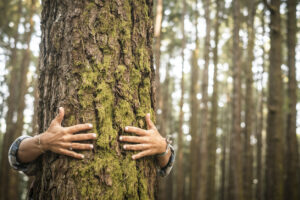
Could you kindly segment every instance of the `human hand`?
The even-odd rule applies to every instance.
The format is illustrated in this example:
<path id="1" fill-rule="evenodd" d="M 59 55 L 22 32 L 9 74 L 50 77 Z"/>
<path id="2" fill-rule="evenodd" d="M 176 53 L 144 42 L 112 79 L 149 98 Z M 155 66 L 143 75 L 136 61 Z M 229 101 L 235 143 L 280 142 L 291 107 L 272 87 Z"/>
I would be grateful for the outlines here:
<path id="1" fill-rule="evenodd" d="M 61 106 L 59 109 L 59 113 L 56 117 L 51 123 L 47 131 L 39 135 L 40 137 L 41 148 L 45 151 L 49 150 L 55 153 L 61 154 L 73 157 L 79 159 L 83 159 L 84 155 L 72 151 L 73 149 L 84 150 L 89 150 L 93 149 L 93 144 L 83 144 L 74 141 L 80 141 L 96 139 L 97 135 L 95 133 L 79 134 L 74 135 L 74 133 L 82 131 L 91 129 L 93 124 L 80 124 L 68 127 L 62 127 L 61 125 L 64 115 L 64 110 Z"/>
<path id="2" fill-rule="evenodd" d="M 128 132 L 134 133 L 138 136 L 121 136 L 120 135 L 119 140 L 123 142 L 136 143 L 134 144 L 126 144 L 122 147 L 126 150 L 135 150 L 140 151 L 140 152 L 132 156 L 132 159 L 138 159 L 143 157 L 148 156 L 159 154 L 160 154 L 166 151 L 167 145 L 166 139 L 162 137 L 151 120 L 149 112 L 146 116 L 147 130 L 142 129 L 140 128 L 129 126 L 125 127 L 125 131 Z"/>

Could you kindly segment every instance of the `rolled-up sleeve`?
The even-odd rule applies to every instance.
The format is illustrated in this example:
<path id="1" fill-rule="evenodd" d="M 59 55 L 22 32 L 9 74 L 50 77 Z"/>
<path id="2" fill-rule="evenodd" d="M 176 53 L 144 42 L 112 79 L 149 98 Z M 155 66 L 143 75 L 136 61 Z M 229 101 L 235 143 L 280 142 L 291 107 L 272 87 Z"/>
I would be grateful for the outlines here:
<path id="1" fill-rule="evenodd" d="M 158 168 L 158 174 L 162 177 L 166 177 L 171 171 L 173 167 L 173 165 L 175 161 L 175 153 L 174 149 L 170 144 L 171 155 L 167 164 L 164 168 Z"/>
<path id="2" fill-rule="evenodd" d="M 16 170 L 19 171 L 21 171 L 30 176 L 31 175 L 33 175 L 36 167 L 36 163 L 34 162 L 26 163 L 22 163 L 19 161 L 17 156 L 19 148 L 21 143 L 24 139 L 31 138 L 31 136 L 20 136 L 13 142 L 9 150 L 8 155 L 8 159 L 11 167 Z"/>

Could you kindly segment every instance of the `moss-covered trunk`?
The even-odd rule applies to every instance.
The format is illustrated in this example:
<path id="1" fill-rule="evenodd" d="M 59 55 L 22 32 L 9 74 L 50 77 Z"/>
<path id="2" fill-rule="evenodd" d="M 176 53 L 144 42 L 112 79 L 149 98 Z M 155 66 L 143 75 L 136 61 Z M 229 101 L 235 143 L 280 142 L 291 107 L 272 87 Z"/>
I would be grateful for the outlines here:
<path id="1" fill-rule="evenodd" d="M 40 96 L 38 116 L 39 131 L 42 132 L 46 130 L 50 122 L 54 117 L 59 106 L 64 106 L 66 113 L 63 125 L 68 126 L 80 123 L 93 123 L 94 130 L 98 135 L 94 150 L 89 152 L 83 152 L 86 158 L 81 161 L 50 153 L 46 153 L 40 160 L 40 169 L 30 192 L 34 199 L 154 199 L 156 176 L 156 169 L 152 158 L 145 158 L 138 161 L 133 161 L 130 153 L 124 153 L 118 141 L 118 136 L 124 134 L 124 128 L 127 124 L 145 128 L 144 118 L 146 113 L 153 112 L 155 102 L 153 93 L 154 75 L 152 60 L 152 1 L 119 0 L 109 1 L 84 1 L 74 0 L 70 1 L 46 0 L 42 2 L 42 32 L 39 89 Z"/>

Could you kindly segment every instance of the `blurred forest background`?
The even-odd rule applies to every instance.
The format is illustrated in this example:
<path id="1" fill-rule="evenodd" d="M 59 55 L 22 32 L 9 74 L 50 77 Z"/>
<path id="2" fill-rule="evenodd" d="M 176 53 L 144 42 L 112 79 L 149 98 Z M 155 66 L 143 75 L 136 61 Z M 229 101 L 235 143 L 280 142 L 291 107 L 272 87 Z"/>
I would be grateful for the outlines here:
<path id="1" fill-rule="evenodd" d="M 177 155 L 175 165 L 171 174 L 165 179 L 159 181 L 159 199 L 251 200 L 256 199 L 277 200 L 300 200 L 300 164 L 299 160 L 300 118 L 300 107 L 298 91 L 300 76 L 300 55 L 299 37 L 300 17 L 299 0 L 174 0 L 155 0 L 154 5 L 154 36 L 153 51 L 156 74 L 157 115 L 156 124 L 161 134 L 172 136 Z M 36 129 L 35 103 L 37 96 L 36 82 L 38 75 L 38 64 L 40 35 L 40 2 L 36 0 L 0 0 L 0 152 L 1 164 L 0 175 L 1 195 L 9 191 L 18 192 L 20 199 L 25 199 L 29 178 L 10 169 L 7 158 L 8 149 L 13 140 L 23 134 L 35 135 Z"/>

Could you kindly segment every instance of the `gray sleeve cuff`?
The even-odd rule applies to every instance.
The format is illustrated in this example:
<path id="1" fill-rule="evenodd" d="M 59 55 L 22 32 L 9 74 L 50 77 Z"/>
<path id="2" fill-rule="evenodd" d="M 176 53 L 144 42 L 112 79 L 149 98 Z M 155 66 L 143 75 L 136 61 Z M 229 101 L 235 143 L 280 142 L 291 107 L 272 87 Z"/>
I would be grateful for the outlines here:
<path id="1" fill-rule="evenodd" d="M 35 168 L 35 162 L 26 163 L 22 163 L 18 160 L 17 156 L 20 144 L 24 139 L 30 138 L 32 137 L 27 135 L 25 136 L 21 136 L 16 139 L 12 144 L 10 147 L 8 154 L 8 158 L 10 166 L 14 169 L 18 171 L 21 171 L 28 175 L 32 175 Z"/>
<path id="2" fill-rule="evenodd" d="M 174 149 L 172 145 L 170 145 L 171 155 L 167 164 L 164 168 L 158 168 L 158 174 L 162 177 L 166 177 L 171 171 L 173 167 L 173 165 L 175 161 L 175 153 Z"/>

